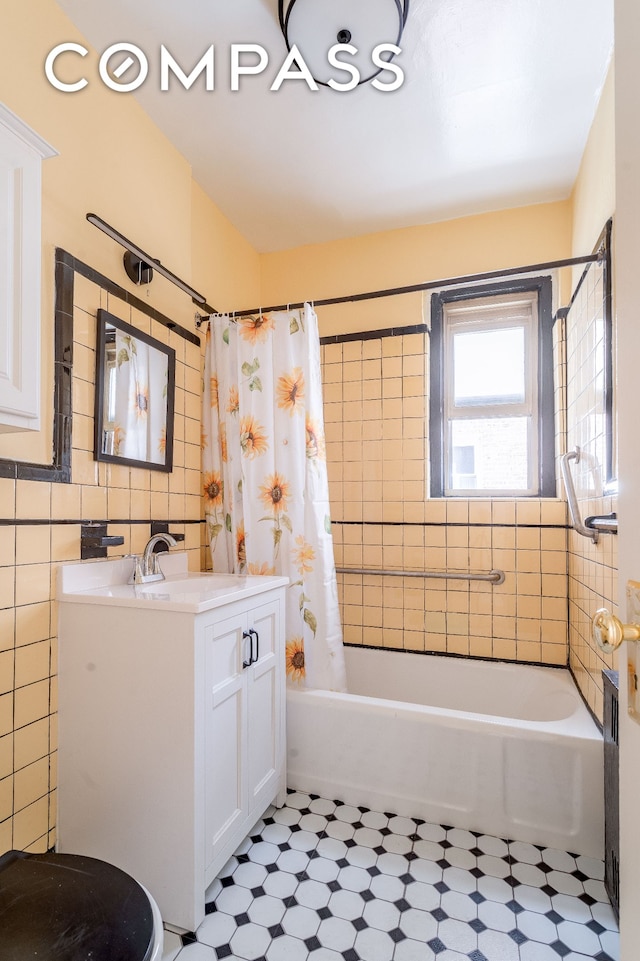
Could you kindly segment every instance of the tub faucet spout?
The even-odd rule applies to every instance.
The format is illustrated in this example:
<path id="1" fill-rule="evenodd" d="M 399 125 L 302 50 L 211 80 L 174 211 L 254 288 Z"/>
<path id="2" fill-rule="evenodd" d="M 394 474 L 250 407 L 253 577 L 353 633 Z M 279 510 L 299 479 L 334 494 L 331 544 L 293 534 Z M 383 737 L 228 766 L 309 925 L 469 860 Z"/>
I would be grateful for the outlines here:
<path id="1" fill-rule="evenodd" d="M 152 536 L 146 544 L 142 555 L 135 555 L 134 568 L 130 583 L 135 584 L 164 580 L 164 575 L 158 563 L 158 554 L 153 551 L 154 547 L 160 543 L 164 543 L 167 548 L 176 546 L 177 542 L 171 534 L 165 533 L 160 533 Z"/>

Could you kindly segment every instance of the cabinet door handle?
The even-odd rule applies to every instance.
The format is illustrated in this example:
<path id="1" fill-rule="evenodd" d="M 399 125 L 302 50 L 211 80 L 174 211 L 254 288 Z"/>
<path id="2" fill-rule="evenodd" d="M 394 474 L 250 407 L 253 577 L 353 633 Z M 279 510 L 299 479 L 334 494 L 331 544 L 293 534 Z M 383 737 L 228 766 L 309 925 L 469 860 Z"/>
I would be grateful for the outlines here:
<path id="1" fill-rule="evenodd" d="M 258 632 L 253 629 L 250 629 L 249 633 L 252 639 L 251 642 L 251 663 L 256 663 L 259 659 L 259 637 Z M 255 636 L 255 656 L 254 654 L 253 639 Z"/>
<path id="2" fill-rule="evenodd" d="M 243 660 L 242 665 L 243 669 L 248 668 L 253 662 L 253 648 L 252 631 L 243 631 L 243 644 L 248 638 L 250 642 L 250 654 L 248 660 Z"/>

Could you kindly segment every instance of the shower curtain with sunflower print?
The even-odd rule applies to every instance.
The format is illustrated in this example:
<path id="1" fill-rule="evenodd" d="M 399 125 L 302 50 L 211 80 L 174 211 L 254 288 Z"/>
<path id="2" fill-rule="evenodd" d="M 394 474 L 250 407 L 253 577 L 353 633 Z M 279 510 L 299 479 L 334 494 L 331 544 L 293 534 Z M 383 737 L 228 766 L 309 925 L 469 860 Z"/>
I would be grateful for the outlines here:
<path id="1" fill-rule="evenodd" d="M 289 684 L 340 691 L 347 690 L 329 511 L 317 318 L 309 303 L 304 308 L 235 319 L 225 314 L 212 317 L 207 333 L 203 413 L 203 458 L 205 511 L 214 572 L 288 575 L 286 615 L 286 671 Z"/>

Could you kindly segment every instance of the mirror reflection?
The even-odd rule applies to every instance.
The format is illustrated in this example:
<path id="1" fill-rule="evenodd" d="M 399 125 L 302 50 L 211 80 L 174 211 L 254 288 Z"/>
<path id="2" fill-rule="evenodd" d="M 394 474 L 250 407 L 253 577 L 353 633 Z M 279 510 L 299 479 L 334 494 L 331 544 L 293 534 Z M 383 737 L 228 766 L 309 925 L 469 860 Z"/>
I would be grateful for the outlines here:
<path id="1" fill-rule="evenodd" d="M 172 460 L 175 373 L 175 350 L 103 310 L 99 310 L 96 364 L 95 455 L 96 460 L 116 462 L 171 472 Z"/>

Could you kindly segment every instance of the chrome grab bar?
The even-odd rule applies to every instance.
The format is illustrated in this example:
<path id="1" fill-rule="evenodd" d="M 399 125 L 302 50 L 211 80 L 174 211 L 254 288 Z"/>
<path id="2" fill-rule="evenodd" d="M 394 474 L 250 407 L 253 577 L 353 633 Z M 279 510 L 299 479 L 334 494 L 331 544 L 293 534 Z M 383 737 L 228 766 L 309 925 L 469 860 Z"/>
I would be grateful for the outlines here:
<path id="1" fill-rule="evenodd" d="M 591 530 L 596 530 L 600 532 L 618 534 L 618 520 L 616 512 L 605 515 L 596 515 L 590 516 L 585 519 L 585 526 Z"/>
<path id="2" fill-rule="evenodd" d="M 579 464 L 581 453 L 580 447 L 576 446 L 575 450 L 563 454 L 560 459 L 560 466 L 573 528 L 580 534 L 591 539 L 594 544 L 598 542 L 599 536 L 598 531 L 592 528 L 586 527 L 581 518 L 579 506 L 569 462 L 574 459 Z"/>
<path id="3" fill-rule="evenodd" d="M 457 572 L 415 571 L 370 569 L 337 567 L 335 573 L 346 574 L 388 576 L 429 578 L 436 579 L 448 579 L 489 582 L 497 585 L 503 583 L 506 577 L 502 570 L 494 569 L 487 573 Z"/>

